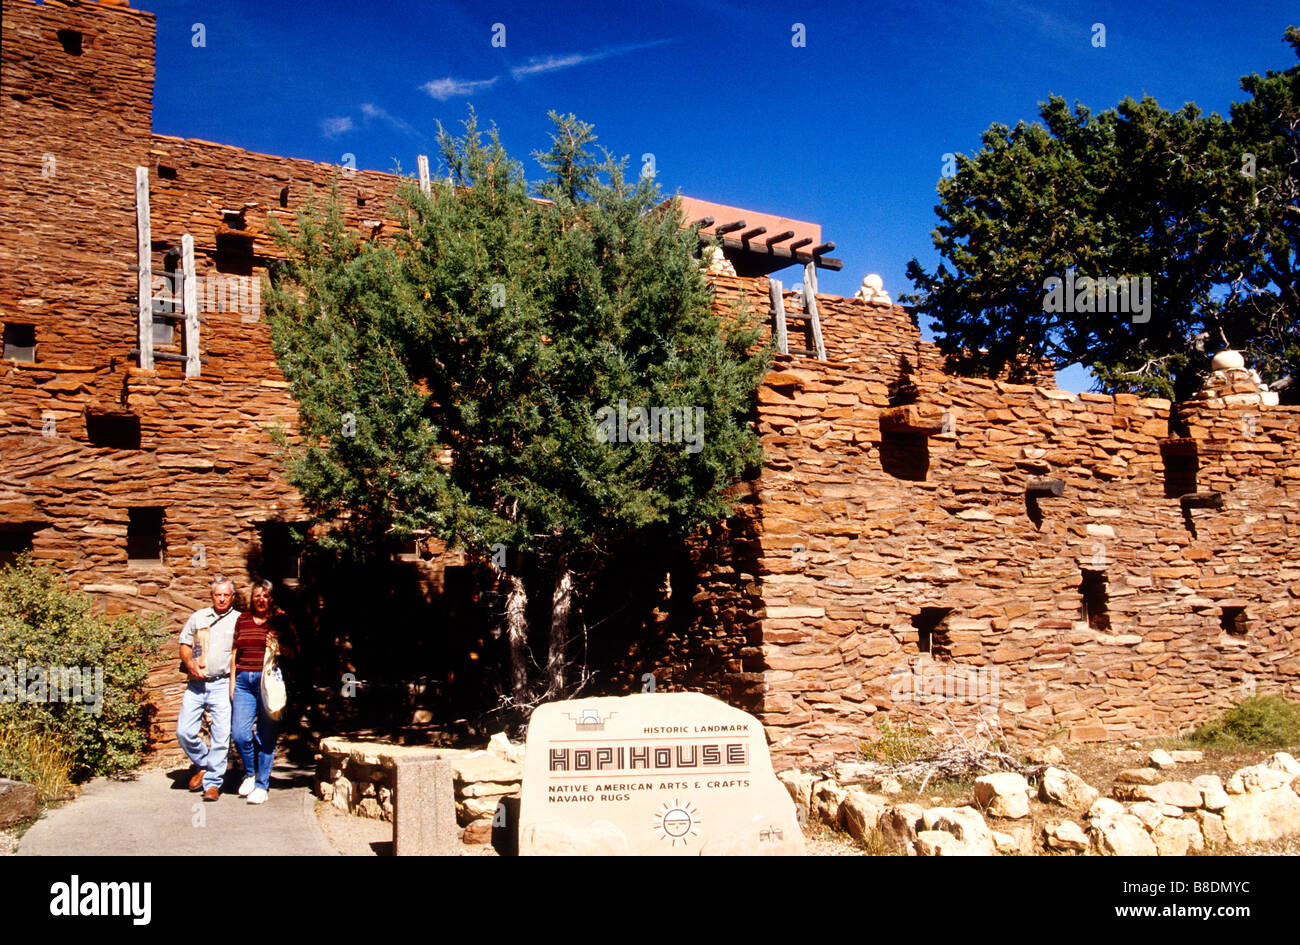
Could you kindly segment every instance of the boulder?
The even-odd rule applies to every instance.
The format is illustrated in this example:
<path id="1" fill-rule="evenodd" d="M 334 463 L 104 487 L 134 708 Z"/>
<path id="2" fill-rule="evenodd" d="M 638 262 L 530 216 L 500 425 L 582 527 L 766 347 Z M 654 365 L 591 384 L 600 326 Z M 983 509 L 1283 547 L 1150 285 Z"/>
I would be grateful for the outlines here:
<path id="1" fill-rule="evenodd" d="M 1125 790 L 1133 799 L 1150 801 L 1190 810 L 1201 808 L 1203 801 L 1201 790 L 1189 783 L 1176 781 L 1150 785 L 1134 785 Z"/>
<path id="2" fill-rule="evenodd" d="M 1240 794 L 1230 797 L 1222 812 L 1224 829 L 1228 839 L 1234 843 L 1267 842 L 1300 833 L 1300 799 L 1288 786 L 1274 789 Z"/>
<path id="3" fill-rule="evenodd" d="M 462 836 L 463 842 L 467 844 L 485 844 L 491 842 L 493 822 L 492 818 L 482 818 L 472 822 L 463 829 Z"/>
<path id="4" fill-rule="evenodd" d="M 1071 821 L 1064 821 L 1044 826 L 1043 830 L 1044 842 L 1048 848 L 1057 850 L 1075 852 L 1085 852 L 1089 847 L 1089 839 L 1080 826 Z"/>
<path id="5" fill-rule="evenodd" d="M 1017 819 L 1029 816 L 1029 784 L 1022 775 L 1012 772 L 1000 772 L 978 777 L 975 782 L 974 794 L 975 806 L 990 816 Z"/>
<path id="6" fill-rule="evenodd" d="M 1202 808 L 1211 811 L 1220 811 L 1227 805 L 1228 797 L 1221 779 L 1216 775 L 1202 775 L 1192 780 L 1191 784 L 1200 791 L 1202 796 Z"/>
<path id="7" fill-rule="evenodd" d="M 1193 815 L 1199 826 L 1206 846 L 1221 846 L 1227 843 L 1227 837 L 1223 823 L 1223 818 L 1218 814 L 1203 810 L 1194 813 Z"/>
<path id="8" fill-rule="evenodd" d="M 979 811 L 972 807 L 967 806 L 959 808 L 932 808 L 922 812 L 922 822 L 925 830 L 930 831 L 937 830 L 951 833 L 969 847 L 972 855 L 993 855 L 995 848 L 991 832 Z"/>
<path id="9" fill-rule="evenodd" d="M 1172 755 L 1167 751 L 1163 749 L 1155 749 L 1149 753 L 1148 758 L 1152 766 L 1161 770 L 1169 770 L 1176 766 L 1176 762 Z"/>
<path id="10" fill-rule="evenodd" d="M 1112 817 L 1127 813 L 1124 805 L 1115 800 L 1108 798 L 1100 798 L 1088 809 L 1086 817 L 1090 820 Z"/>
<path id="11" fill-rule="evenodd" d="M 1300 763 L 1291 754 L 1284 752 L 1278 752 L 1262 763 L 1264 767 L 1281 771 L 1296 777 L 1300 777 Z"/>
<path id="12" fill-rule="evenodd" d="M 1026 759 L 1036 764 L 1060 765 L 1065 763 L 1066 759 L 1064 754 L 1060 748 L 1054 745 L 1047 745 L 1030 749 L 1026 754 Z"/>
<path id="13" fill-rule="evenodd" d="M 1200 763 L 1203 759 L 1203 752 L 1198 750 L 1174 750 L 1169 752 L 1171 757 L 1174 762 L 1179 764 L 1188 763 Z"/>
<path id="14" fill-rule="evenodd" d="M 1169 818 L 1161 822 L 1150 834 L 1159 856 L 1185 856 L 1189 849 L 1201 850 L 1204 846 L 1203 838 L 1196 822 L 1187 818 Z"/>
<path id="15" fill-rule="evenodd" d="M 1127 769 L 1118 774 L 1114 780 L 1119 783 L 1136 784 L 1155 784 L 1159 779 L 1159 774 L 1155 768 L 1145 767 L 1141 768 Z"/>
<path id="16" fill-rule="evenodd" d="M 847 794 L 847 790 L 832 780 L 825 780 L 816 784 L 813 789 L 812 806 L 812 814 L 814 818 L 838 830 L 842 825 L 841 806 Z"/>
<path id="17" fill-rule="evenodd" d="M 1138 818 L 1148 830 L 1155 830 L 1166 818 L 1162 806 L 1148 801 L 1142 801 L 1130 805 L 1128 809 L 1129 814 Z"/>
<path id="18" fill-rule="evenodd" d="M 0 829 L 37 817 L 39 808 L 38 793 L 36 786 L 23 782 L 0 778 Z"/>
<path id="19" fill-rule="evenodd" d="M 1014 835 L 993 830 L 992 834 L 996 851 L 1000 854 L 1005 855 L 1015 855 L 1020 852 L 1019 845 L 1019 839 Z"/>
<path id="20" fill-rule="evenodd" d="M 926 830 L 918 833 L 914 846 L 915 853 L 919 856 L 957 856 L 992 855 L 974 849 L 968 844 L 961 841 L 952 834 L 945 831 L 934 831 Z"/>
<path id="21" fill-rule="evenodd" d="M 1113 856 L 1157 856 L 1156 847 L 1141 820 L 1130 814 L 1122 814 L 1112 817 L 1099 819 L 1092 824 L 1089 831 L 1092 848 L 1098 855 Z"/>
<path id="22" fill-rule="evenodd" d="M 888 795 L 896 795 L 903 792 L 903 787 L 901 782 L 894 778 L 890 777 L 883 777 L 879 783 L 879 789 L 880 793 Z"/>
<path id="23" fill-rule="evenodd" d="M 1039 784 L 1039 795 L 1041 800 L 1059 805 L 1078 812 L 1086 812 L 1100 796 L 1100 792 L 1090 786 L 1081 778 L 1071 772 L 1055 767 L 1049 767 L 1044 771 Z"/>
<path id="24" fill-rule="evenodd" d="M 797 817 L 800 823 L 805 823 L 811 813 L 812 788 L 816 779 L 813 774 L 801 772 L 797 767 L 780 773 L 776 776 L 786 788 L 795 804 Z"/>
<path id="25" fill-rule="evenodd" d="M 1256 765 L 1240 769 L 1232 775 L 1226 786 L 1226 792 L 1230 795 L 1238 795 L 1271 791 L 1280 788 L 1289 787 L 1295 776 L 1276 768 L 1271 768 L 1264 765 Z"/>
<path id="26" fill-rule="evenodd" d="M 841 805 L 841 815 L 844 827 L 855 840 L 862 841 L 879 828 L 880 820 L 888 806 L 888 801 L 883 795 L 870 794 L 857 787 L 848 789 Z"/>
<path id="27" fill-rule="evenodd" d="M 923 808 L 915 804 L 904 804 L 886 808 L 880 818 L 878 828 L 887 841 L 902 847 L 909 848 L 917 836 L 918 830 L 922 828 L 922 820 Z"/>

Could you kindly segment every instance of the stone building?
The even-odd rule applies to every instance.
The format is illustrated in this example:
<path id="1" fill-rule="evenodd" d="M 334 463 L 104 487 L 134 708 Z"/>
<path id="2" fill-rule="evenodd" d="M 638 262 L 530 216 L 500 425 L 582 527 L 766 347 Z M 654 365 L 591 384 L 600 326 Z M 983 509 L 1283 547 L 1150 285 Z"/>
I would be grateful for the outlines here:
<path id="1" fill-rule="evenodd" d="M 1063 392 L 1046 373 L 1034 387 L 953 376 L 907 314 L 874 283 L 855 300 L 815 294 L 823 352 L 783 354 L 758 394 L 757 419 L 767 459 L 759 478 L 740 487 L 738 514 L 674 553 L 615 564 L 646 589 L 647 612 L 594 644 L 608 692 L 639 691 L 641 674 L 654 671 L 659 687 L 707 690 L 759 715 L 779 757 L 807 761 L 853 752 L 881 715 L 948 716 L 958 727 L 994 718 L 1011 739 L 1124 737 L 1168 731 L 1211 715 L 1252 691 L 1300 694 L 1300 467 L 1294 457 L 1300 408 L 1273 405 L 1242 370 L 1224 369 L 1193 403 Z M 121 3 L 3 1 L 3 67 L 0 99 L 0 295 L 0 556 L 30 549 L 115 610 L 159 611 L 176 624 L 203 602 L 212 573 L 295 582 L 301 503 L 281 474 L 270 430 L 294 431 L 296 412 L 271 350 L 256 287 L 277 251 L 266 232 L 268 217 L 289 221 L 311 187 L 325 193 L 339 168 L 152 133 L 154 16 Z M 710 274 L 718 303 L 773 307 L 765 265 L 733 240 Z M 395 177 L 363 170 L 339 178 L 351 226 L 382 236 Z M 183 683 L 170 654 L 152 676 L 157 741 L 169 741 Z M 460 559 L 442 552 L 412 575 L 426 597 L 450 598 Z M 181 270 L 197 292 L 175 315 L 163 274 Z M 792 338 L 806 326 L 804 297 L 785 292 Z"/>

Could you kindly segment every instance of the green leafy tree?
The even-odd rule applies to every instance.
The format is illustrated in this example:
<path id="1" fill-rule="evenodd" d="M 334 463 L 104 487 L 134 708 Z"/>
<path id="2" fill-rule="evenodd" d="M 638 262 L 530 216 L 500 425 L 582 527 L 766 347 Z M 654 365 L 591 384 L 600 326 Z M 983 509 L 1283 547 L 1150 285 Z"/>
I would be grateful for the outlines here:
<path id="1" fill-rule="evenodd" d="M 547 173 L 534 198 L 519 163 L 509 158 L 494 131 L 484 139 L 472 114 L 460 139 L 440 133 L 441 159 L 450 182 L 438 181 L 426 195 L 410 183 L 397 193 L 398 235 L 389 243 L 363 242 L 344 232 L 336 207 L 320 223 L 304 215 L 295 234 L 281 233 L 291 257 L 269 299 L 276 350 L 299 400 L 304 443 L 291 467 L 291 478 L 321 517 L 339 523 L 334 540 L 354 549 L 383 547 L 378 536 L 427 531 L 502 565 L 513 699 L 520 703 L 540 696 L 531 678 L 522 561 L 528 555 L 545 562 L 553 578 L 548 650 L 541 674 L 541 697 L 564 694 L 582 683 L 570 642 L 580 576 L 595 566 L 608 542 L 652 528 L 685 534 L 732 511 L 724 491 L 762 458 L 749 419 L 756 389 L 770 362 L 756 324 L 742 313 L 716 314 L 697 257 L 698 233 L 683 226 L 677 203 L 663 204 L 652 181 L 625 177 L 625 161 L 591 154 L 596 141 L 589 124 L 555 114 L 552 148 L 536 156 Z M 679 421 L 661 441 L 618 442 L 616 416 L 669 408 Z M 357 418 L 353 437 L 339 435 L 343 414 Z"/>
<path id="2" fill-rule="evenodd" d="M 1143 391 L 1181 398 L 1191 394 L 1208 363 L 1206 344 L 1245 347 L 1262 369 L 1274 374 L 1294 355 L 1295 331 L 1285 314 L 1294 295 L 1295 85 L 1300 69 L 1242 80 L 1255 101 L 1234 110 L 1231 122 L 1188 105 L 1171 113 L 1147 97 L 1098 114 L 1054 96 L 1040 106 L 1041 124 L 993 125 L 983 135 L 983 148 L 972 157 L 958 156 L 956 176 L 940 181 L 934 244 L 946 261 L 930 274 L 912 259 L 907 271 L 918 292 L 905 298 L 932 318 L 937 342 L 962 370 L 1021 378 L 1043 362 L 1058 367 L 1081 362 L 1093 368 L 1103 389 Z M 1150 279 L 1150 294 L 1143 311 L 1115 310 L 1124 296 L 1139 303 L 1143 292 L 1106 296 L 1085 284 L 1067 306 L 1052 305 L 1048 279 L 1116 278 L 1122 290 Z M 1243 173 L 1244 152 L 1267 156 L 1267 170 L 1256 180 Z M 1258 191 L 1265 192 L 1269 211 L 1260 215 Z"/>

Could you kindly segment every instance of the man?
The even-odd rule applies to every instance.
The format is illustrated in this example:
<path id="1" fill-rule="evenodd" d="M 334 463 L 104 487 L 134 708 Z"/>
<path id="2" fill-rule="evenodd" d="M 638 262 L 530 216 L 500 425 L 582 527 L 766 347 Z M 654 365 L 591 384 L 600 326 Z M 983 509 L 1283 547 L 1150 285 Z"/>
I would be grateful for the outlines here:
<path id="1" fill-rule="evenodd" d="M 217 801 L 227 764 L 231 723 L 230 674 L 234 629 L 239 612 L 233 608 L 234 582 L 223 575 L 217 575 L 211 583 L 212 607 L 199 610 L 191 615 L 180 634 L 180 659 L 189 677 L 178 718 L 177 740 L 197 769 L 189 781 L 190 791 L 203 790 L 204 801 Z M 210 742 L 206 747 L 199 736 L 205 708 L 211 717 Z"/>

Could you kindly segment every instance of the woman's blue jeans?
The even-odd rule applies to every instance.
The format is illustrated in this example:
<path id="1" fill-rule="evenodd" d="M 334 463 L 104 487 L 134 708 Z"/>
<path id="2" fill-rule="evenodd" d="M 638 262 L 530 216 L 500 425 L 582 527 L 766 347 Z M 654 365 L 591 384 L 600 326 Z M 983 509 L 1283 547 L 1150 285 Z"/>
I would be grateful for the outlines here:
<path id="1" fill-rule="evenodd" d="M 281 724 L 266 714 L 261 692 L 261 672 L 239 671 L 236 676 L 233 706 L 232 737 L 241 758 L 246 776 L 254 776 L 256 788 L 269 789 L 270 775 Z"/>

